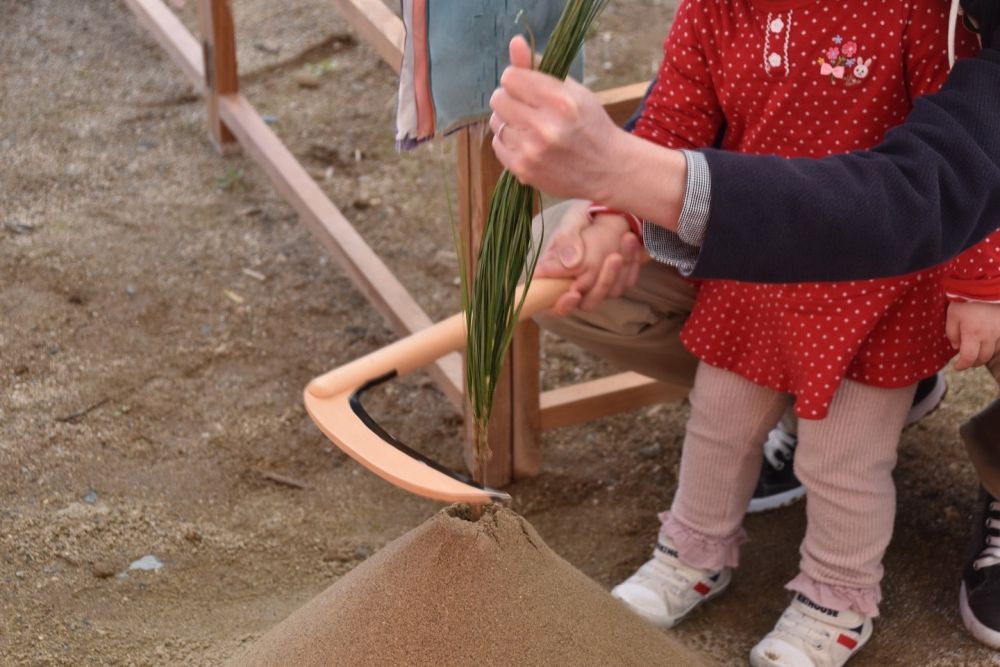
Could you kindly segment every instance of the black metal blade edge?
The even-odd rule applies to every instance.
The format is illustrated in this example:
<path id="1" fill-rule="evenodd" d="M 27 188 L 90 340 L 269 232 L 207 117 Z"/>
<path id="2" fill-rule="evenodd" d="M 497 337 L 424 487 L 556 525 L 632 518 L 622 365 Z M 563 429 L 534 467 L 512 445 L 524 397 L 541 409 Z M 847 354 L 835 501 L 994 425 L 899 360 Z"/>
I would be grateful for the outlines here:
<path id="1" fill-rule="evenodd" d="M 384 441 L 408 456 L 421 462 L 437 471 L 463 483 L 487 492 L 494 501 L 503 502 L 509 498 L 508 494 L 485 486 L 435 461 L 397 439 L 380 426 L 368 412 L 364 406 L 361 399 L 365 392 L 397 377 L 398 372 L 394 369 L 384 374 L 367 381 L 352 393 L 349 398 L 350 407 L 357 417 L 374 433 Z"/>

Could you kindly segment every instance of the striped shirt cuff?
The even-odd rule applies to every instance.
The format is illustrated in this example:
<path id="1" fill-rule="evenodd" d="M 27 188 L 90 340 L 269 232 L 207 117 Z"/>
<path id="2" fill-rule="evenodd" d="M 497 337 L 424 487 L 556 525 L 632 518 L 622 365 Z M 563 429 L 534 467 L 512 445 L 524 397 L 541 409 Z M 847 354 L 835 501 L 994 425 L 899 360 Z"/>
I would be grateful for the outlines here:
<path id="1" fill-rule="evenodd" d="M 684 150 L 687 169 L 687 174 L 684 198 L 678 222 L 678 232 L 675 233 L 645 220 L 643 226 L 643 239 L 645 247 L 653 258 L 660 262 L 676 267 L 682 275 L 690 275 L 694 270 L 705 235 L 709 216 L 711 193 L 711 180 L 708 164 L 703 154 Z"/>
<path id="2" fill-rule="evenodd" d="M 686 189 L 678 224 L 678 235 L 686 244 L 700 248 L 703 244 L 709 219 L 711 196 L 711 178 L 709 166 L 703 153 L 683 150 L 687 166 Z"/>

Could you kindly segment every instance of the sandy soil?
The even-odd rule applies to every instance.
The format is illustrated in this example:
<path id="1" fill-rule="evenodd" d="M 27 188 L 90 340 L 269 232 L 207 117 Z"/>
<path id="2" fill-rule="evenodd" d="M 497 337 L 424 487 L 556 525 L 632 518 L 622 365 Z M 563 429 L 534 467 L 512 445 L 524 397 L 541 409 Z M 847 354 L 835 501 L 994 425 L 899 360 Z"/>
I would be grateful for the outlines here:
<path id="1" fill-rule="evenodd" d="M 450 506 L 392 542 L 273 628 L 232 661 L 233 667 L 281 667 L 292 664 L 303 667 L 405 665 L 412 667 L 477 664 L 485 667 L 514 665 L 600 667 L 645 667 L 658 664 L 693 666 L 704 665 L 698 655 L 635 614 L 549 548 L 528 522 L 511 510 L 492 505 L 474 522 L 466 506 Z"/>
<path id="2" fill-rule="evenodd" d="M 349 462 L 313 428 L 300 405 L 300 390 L 312 375 L 385 344 L 393 337 L 247 159 L 214 155 L 205 136 L 202 108 L 176 68 L 117 1 L 4 0 L 0 48 L 0 467 L 0 665 L 209 665 L 231 655 L 384 545 L 433 514 L 439 507 L 400 492 Z M 400 157 L 392 148 L 393 75 L 351 33 L 326 0 L 236 0 L 244 90 L 294 152 L 436 319 L 457 307 L 444 182 L 453 168 L 449 141 Z M 900 514 L 886 564 L 884 619 L 856 665 L 988 665 L 993 655 L 965 635 L 956 610 L 958 575 L 975 480 L 957 438 L 956 425 L 992 395 L 990 380 L 977 373 L 949 376 L 951 391 L 943 408 L 904 435 L 898 472 Z M 656 532 L 656 511 L 668 504 L 675 484 L 685 406 L 668 405 L 546 435 L 544 474 L 513 486 L 516 506 L 556 552 L 605 587 L 621 579 L 647 557 Z M 794 574 L 803 523 L 801 506 L 749 519 L 745 564 L 730 593 L 675 631 L 685 642 L 725 664 L 743 664 L 748 648 L 770 627 L 788 600 L 780 585 Z M 665 1 L 613 2 L 592 42 L 597 87 L 648 78 L 671 12 Z M 424 377 L 401 380 L 375 403 L 393 429 L 446 463 L 459 466 L 460 419 Z M 545 382 L 557 384 L 608 370 L 565 344 L 547 342 Z M 303 90 L 294 79 L 305 64 L 322 66 L 321 87 Z M 158 571 L 128 570 L 130 563 L 149 554 L 163 563 Z M 173 1 L 187 25 L 194 25 L 193 2 Z M 275 474 L 294 479 L 306 488 L 274 482 Z"/>

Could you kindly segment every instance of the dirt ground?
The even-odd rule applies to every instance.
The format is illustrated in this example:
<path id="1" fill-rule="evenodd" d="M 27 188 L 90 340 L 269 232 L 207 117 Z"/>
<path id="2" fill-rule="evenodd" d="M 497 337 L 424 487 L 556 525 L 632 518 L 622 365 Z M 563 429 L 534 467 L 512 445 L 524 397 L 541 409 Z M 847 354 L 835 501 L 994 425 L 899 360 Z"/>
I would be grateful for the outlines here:
<path id="1" fill-rule="evenodd" d="M 433 514 L 439 507 L 401 492 L 354 465 L 320 436 L 301 407 L 300 390 L 312 376 L 393 340 L 381 319 L 331 262 L 250 160 L 215 155 L 206 139 L 202 107 L 176 68 L 118 0 L 0 0 L 0 551 L 0 665 L 212 665 L 222 661 L 388 542 Z M 445 183 L 454 167 L 450 140 L 398 156 L 391 141 L 395 77 L 351 32 L 327 0 L 236 0 L 240 63 L 246 95 L 436 320 L 458 308 Z M 884 612 L 874 639 L 853 665 L 989 665 L 1000 661 L 966 635 L 957 613 L 958 576 L 976 482 L 957 437 L 956 424 L 992 397 L 991 381 L 981 372 L 949 375 L 950 391 L 943 408 L 904 435 L 898 471 L 899 507 L 895 538 L 887 555 Z M 554 550 L 607 587 L 647 559 L 657 527 L 656 512 L 669 503 L 675 484 L 685 406 L 667 405 L 545 435 L 543 475 L 512 486 L 516 507 Z M 744 664 L 747 651 L 771 626 L 788 601 L 780 586 L 794 574 L 804 521 L 801 505 L 747 520 L 752 539 L 731 592 L 675 630 L 679 638 L 725 664 Z M 598 87 L 649 78 L 672 11 L 667 1 L 612 2 L 590 45 L 591 83 Z M 442 461 L 459 467 L 460 418 L 424 376 L 400 381 L 373 403 L 394 430 Z M 551 386 L 609 370 L 565 344 L 547 341 L 545 382 Z M 308 65 L 319 73 L 319 88 L 302 88 L 295 78 Z M 189 27 L 195 25 L 194 1 L 170 0 Z M 129 570 L 130 562 L 153 555 L 159 570 Z M 305 488 L 273 481 L 283 475 Z"/>

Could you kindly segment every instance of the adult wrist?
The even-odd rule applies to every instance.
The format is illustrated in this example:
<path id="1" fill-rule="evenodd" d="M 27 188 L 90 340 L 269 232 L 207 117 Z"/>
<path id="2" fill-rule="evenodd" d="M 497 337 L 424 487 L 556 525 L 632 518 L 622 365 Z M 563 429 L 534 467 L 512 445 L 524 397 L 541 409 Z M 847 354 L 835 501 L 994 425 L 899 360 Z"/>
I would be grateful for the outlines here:
<path id="1" fill-rule="evenodd" d="M 635 148 L 632 142 L 638 138 L 616 127 L 610 132 L 606 152 L 597 158 L 602 160 L 604 168 L 603 178 L 598 179 L 592 184 L 593 190 L 588 197 L 591 201 L 600 203 L 614 209 L 621 210 L 632 210 L 622 196 L 628 179 L 628 166 L 635 158 Z"/>
<path id="2" fill-rule="evenodd" d="M 609 171 L 613 169 L 614 177 L 608 179 L 609 189 L 597 201 L 612 208 L 632 212 L 640 218 L 672 231 L 676 231 L 685 193 L 687 169 L 687 161 L 680 151 L 664 147 L 636 136 L 621 132 L 620 142 L 616 142 Z"/>

